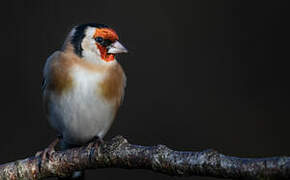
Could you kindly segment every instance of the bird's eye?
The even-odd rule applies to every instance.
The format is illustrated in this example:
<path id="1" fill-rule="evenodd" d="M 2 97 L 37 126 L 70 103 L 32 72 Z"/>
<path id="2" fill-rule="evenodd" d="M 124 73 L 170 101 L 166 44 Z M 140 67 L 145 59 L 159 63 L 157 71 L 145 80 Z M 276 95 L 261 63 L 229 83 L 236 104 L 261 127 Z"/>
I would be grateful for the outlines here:
<path id="1" fill-rule="evenodd" d="M 95 41 L 99 43 L 103 43 L 104 41 L 105 40 L 101 37 L 97 37 L 96 36 Z"/>

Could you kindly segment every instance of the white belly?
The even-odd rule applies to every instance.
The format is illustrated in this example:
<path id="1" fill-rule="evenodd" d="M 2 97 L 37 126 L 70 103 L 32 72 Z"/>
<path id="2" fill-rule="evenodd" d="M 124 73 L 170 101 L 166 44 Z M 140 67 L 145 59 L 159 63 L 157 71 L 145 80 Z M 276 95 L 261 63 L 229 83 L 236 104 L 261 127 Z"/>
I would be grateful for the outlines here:
<path id="1" fill-rule="evenodd" d="M 105 100 L 102 96 L 98 84 L 104 79 L 104 74 L 100 74 L 82 69 L 80 67 L 76 67 L 72 73 L 73 81 L 73 88 L 67 92 L 66 92 L 61 95 L 51 94 L 50 113 L 50 122 L 52 126 L 58 130 L 62 134 L 64 139 L 68 142 L 74 144 L 82 144 L 87 142 L 95 136 L 103 137 L 109 129 L 113 121 L 114 117 L 114 105 Z"/>

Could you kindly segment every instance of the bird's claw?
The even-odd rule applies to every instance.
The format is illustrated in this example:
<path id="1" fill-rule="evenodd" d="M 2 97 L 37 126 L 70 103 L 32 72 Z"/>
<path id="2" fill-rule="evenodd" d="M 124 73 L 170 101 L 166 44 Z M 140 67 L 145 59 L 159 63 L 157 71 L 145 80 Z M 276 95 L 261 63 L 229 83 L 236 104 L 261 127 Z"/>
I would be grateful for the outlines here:
<path id="1" fill-rule="evenodd" d="M 89 142 L 88 147 L 89 148 L 93 148 L 94 147 L 98 148 L 99 146 L 100 145 L 104 143 L 103 139 L 97 136 L 96 136 Z"/>
<path id="2" fill-rule="evenodd" d="M 58 143 L 59 142 L 61 137 L 59 135 L 49 146 L 42 151 L 37 152 L 35 155 L 37 157 L 41 156 L 40 162 L 39 165 L 40 166 L 39 169 L 41 169 L 41 167 L 44 161 L 45 162 L 48 158 L 49 160 L 51 156 L 55 151 L 55 147 Z"/>

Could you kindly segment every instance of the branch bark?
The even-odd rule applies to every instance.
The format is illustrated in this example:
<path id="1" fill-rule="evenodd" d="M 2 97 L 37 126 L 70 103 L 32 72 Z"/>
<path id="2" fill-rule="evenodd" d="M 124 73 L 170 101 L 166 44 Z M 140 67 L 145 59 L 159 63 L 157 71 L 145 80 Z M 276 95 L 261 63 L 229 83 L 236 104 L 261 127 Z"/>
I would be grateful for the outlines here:
<path id="1" fill-rule="evenodd" d="M 213 150 L 207 150 L 200 152 L 185 152 L 172 150 L 163 145 L 151 146 L 143 146 L 130 144 L 125 138 L 118 136 L 98 147 L 85 146 L 64 151 L 54 152 L 42 163 L 40 156 L 31 157 L 21 160 L 0 165 L 0 179 L 38 179 L 57 176 L 60 177 L 66 176 L 74 171 L 79 170 L 102 168 L 145 169 L 173 176 L 205 176 L 222 178 L 243 179 L 290 179 L 290 157 L 253 158 L 240 158 L 223 155 Z"/>

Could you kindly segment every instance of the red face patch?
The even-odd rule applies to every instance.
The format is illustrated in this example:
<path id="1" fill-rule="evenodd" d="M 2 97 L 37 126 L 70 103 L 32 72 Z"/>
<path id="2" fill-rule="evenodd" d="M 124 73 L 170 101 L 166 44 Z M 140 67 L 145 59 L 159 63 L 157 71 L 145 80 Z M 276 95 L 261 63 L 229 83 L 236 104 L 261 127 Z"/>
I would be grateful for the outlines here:
<path id="1" fill-rule="evenodd" d="M 98 37 L 102 37 L 103 39 L 107 39 L 113 42 L 119 39 L 118 35 L 116 33 L 113 29 L 107 28 L 97 28 L 95 34 L 94 33 L 94 38 Z M 108 62 L 114 60 L 115 56 L 114 54 L 107 54 L 107 47 L 105 47 L 97 43 L 96 44 L 97 46 L 100 51 L 102 59 Z"/>
<path id="2" fill-rule="evenodd" d="M 106 61 L 109 62 L 109 61 L 113 61 L 115 57 L 115 55 L 113 54 L 107 54 L 107 48 L 103 46 L 98 44 L 97 42 L 96 44 L 99 49 L 101 54 L 101 58 Z"/>

